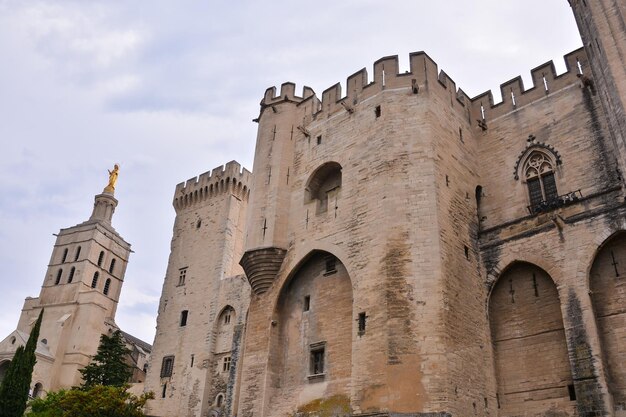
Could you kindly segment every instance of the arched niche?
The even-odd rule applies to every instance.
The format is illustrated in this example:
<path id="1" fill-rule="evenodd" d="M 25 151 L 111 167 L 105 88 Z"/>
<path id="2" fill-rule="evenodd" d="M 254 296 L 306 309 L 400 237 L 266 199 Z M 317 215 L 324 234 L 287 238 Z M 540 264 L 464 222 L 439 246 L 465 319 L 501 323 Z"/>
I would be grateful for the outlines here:
<path id="1" fill-rule="evenodd" d="M 215 353 L 221 353 L 230 352 L 232 348 L 234 330 L 234 326 L 236 322 L 236 314 L 234 308 L 228 305 L 223 308 L 218 316 L 216 324 L 216 330 Z"/>
<path id="2" fill-rule="evenodd" d="M 273 395 L 296 405 L 316 399 L 322 392 L 325 397 L 340 395 L 348 397 L 350 391 L 352 339 L 355 330 L 356 322 L 353 318 L 353 303 L 351 279 L 345 267 L 338 258 L 328 252 L 316 250 L 310 253 L 296 267 L 280 291 L 273 317 L 271 339 L 271 353 L 268 368 L 273 389 Z"/>
<path id="3" fill-rule="evenodd" d="M 626 410 L 626 232 L 620 232 L 607 240 L 597 253 L 591 267 L 589 280 L 591 299 L 596 320 L 607 378 L 608 389 L 612 395 L 616 410 Z"/>
<path id="4" fill-rule="evenodd" d="M 342 168 L 340 164 L 336 162 L 327 162 L 316 169 L 310 177 L 306 184 L 305 191 L 305 203 L 316 202 L 316 213 L 322 213 L 328 211 L 328 202 L 337 198 L 342 184 Z"/>
<path id="5" fill-rule="evenodd" d="M 504 270 L 492 290 L 489 301 L 489 315 L 497 388 L 498 416 L 505 416 L 539 414 L 552 410 L 562 412 L 566 415 L 574 415 L 576 403 L 558 291 L 551 277 L 542 269 L 530 263 L 516 262 Z"/>
<path id="6" fill-rule="evenodd" d="M 38 382 L 34 385 L 32 393 L 32 395 L 33 398 L 41 398 L 43 395 L 43 387 L 42 383 Z"/>

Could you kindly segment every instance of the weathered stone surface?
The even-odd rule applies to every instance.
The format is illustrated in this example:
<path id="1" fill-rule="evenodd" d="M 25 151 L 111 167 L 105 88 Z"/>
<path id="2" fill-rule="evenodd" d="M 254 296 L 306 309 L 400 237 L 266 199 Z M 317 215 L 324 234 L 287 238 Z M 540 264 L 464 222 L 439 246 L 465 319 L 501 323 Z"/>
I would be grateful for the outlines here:
<path id="1" fill-rule="evenodd" d="M 188 264 L 207 261 L 206 268 L 219 262 L 197 251 L 210 246 L 210 253 L 244 255 L 241 261 L 253 290 L 242 336 L 237 364 L 238 380 L 225 391 L 234 393 L 226 414 L 251 417 L 326 415 L 419 416 L 557 416 L 561 417 L 626 416 L 624 357 L 622 346 L 626 345 L 625 291 L 622 276 L 626 276 L 625 205 L 622 172 L 626 172 L 624 115 L 625 53 L 624 7 L 614 0 L 571 0 L 586 46 L 565 56 L 568 71 L 557 75 L 551 61 L 532 70 L 533 87 L 525 89 L 519 76 L 501 85 L 503 102 L 494 104 L 491 91 L 469 99 L 425 53 L 410 54 L 408 73 L 399 74 L 397 56 L 376 61 L 371 81 L 363 69 L 348 78 L 345 98 L 338 83 L 323 92 L 320 99 L 307 87 L 300 98 L 291 83 L 268 89 L 262 101 L 250 197 L 245 234 L 235 235 L 232 251 L 227 245 L 234 235 L 213 228 L 214 240 L 194 241 L 182 222 L 196 222 L 191 213 L 203 196 L 185 191 L 176 197 L 178 216 L 164 297 L 182 310 L 186 294 L 176 293 L 168 281 L 182 266 L 178 253 L 190 252 Z M 207 309 L 222 290 L 219 273 L 210 278 L 190 305 Z M 158 338 L 167 339 L 175 330 L 177 315 L 160 311 Z M 167 352 L 190 352 L 188 346 L 200 346 L 184 337 L 170 342 Z M 204 371 L 206 391 L 225 382 L 212 376 L 214 362 Z M 213 199 L 210 208 L 214 224 L 230 218 Z M 174 406 L 157 409 L 159 415 L 188 412 Z M 189 390 L 184 369 L 177 384 L 177 389 Z M 205 415 L 218 409 L 195 408 L 188 415 Z M 237 293 L 231 305 L 249 305 Z M 207 335 L 212 325 L 210 319 L 202 324 Z"/>

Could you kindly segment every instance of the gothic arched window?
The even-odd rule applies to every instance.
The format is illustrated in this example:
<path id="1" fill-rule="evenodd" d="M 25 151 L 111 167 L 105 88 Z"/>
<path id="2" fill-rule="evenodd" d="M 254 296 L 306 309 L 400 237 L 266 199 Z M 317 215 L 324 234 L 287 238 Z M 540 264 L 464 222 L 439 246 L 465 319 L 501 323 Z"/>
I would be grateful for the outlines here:
<path id="1" fill-rule="evenodd" d="M 105 282 L 104 288 L 103 291 L 104 295 L 108 295 L 111 283 L 111 279 L 107 279 Z"/>
<path id="2" fill-rule="evenodd" d="M 543 204 L 548 204 L 558 196 L 554 172 L 554 165 L 551 159 L 546 153 L 538 151 L 533 151 L 528 157 L 524 165 L 523 173 L 528 189 L 530 204 L 533 209 L 540 207 Z"/>
<path id="3" fill-rule="evenodd" d="M 99 276 L 99 272 L 95 272 L 92 280 L 91 287 L 92 288 L 96 288 Z"/>

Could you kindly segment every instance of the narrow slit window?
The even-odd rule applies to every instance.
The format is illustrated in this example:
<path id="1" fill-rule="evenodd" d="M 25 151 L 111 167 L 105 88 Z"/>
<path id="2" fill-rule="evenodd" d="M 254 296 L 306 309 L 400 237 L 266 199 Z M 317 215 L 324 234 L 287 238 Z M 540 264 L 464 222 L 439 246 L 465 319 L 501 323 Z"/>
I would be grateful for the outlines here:
<path id="1" fill-rule="evenodd" d="M 81 246 L 78 246 L 77 250 L 76 251 L 74 261 L 77 261 L 79 258 L 81 251 Z"/>
<path id="2" fill-rule="evenodd" d="M 361 335 L 365 334 L 366 324 L 366 319 L 367 317 L 365 312 L 361 312 L 358 316 L 358 334 Z"/>
<path id="3" fill-rule="evenodd" d="M 56 279 L 55 281 L 55 285 L 58 285 L 60 283 L 62 276 L 63 270 L 61 269 L 59 269 L 57 273 Z"/>
<path id="4" fill-rule="evenodd" d="M 166 397 L 167 383 L 165 383 L 164 385 L 163 383 L 162 389 L 161 398 L 165 398 Z"/>
<path id="5" fill-rule="evenodd" d="M 75 267 L 72 267 L 69 274 L 67 283 L 72 283 L 75 272 Z"/>
<path id="6" fill-rule="evenodd" d="M 181 312 L 180 321 L 180 327 L 183 327 L 187 325 L 188 314 L 188 310 L 184 310 Z"/>
<path id="7" fill-rule="evenodd" d="M 322 136 L 320 135 L 318 136 L 317 137 L 317 145 L 320 145 L 322 142 Z"/>
<path id="8" fill-rule="evenodd" d="M 61 263 L 65 263 L 67 258 L 68 253 L 68 249 L 66 248 L 65 247 L 62 258 Z"/>
<path id="9" fill-rule="evenodd" d="M 375 117 L 378 118 L 381 116 L 381 106 L 379 105 L 375 107 Z"/>
<path id="10" fill-rule="evenodd" d="M 111 280 L 110 278 L 106 280 L 105 283 L 103 291 L 104 295 L 108 295 L 110 288 Z"/>
<path id="11" fill-rule="evenodd" d="M 573 384 L 569 384 L 568 387 L 568 392 L 570 401 L 576 401 L 576 394 L 575 387 Z"/>
<path id="12" fill-rule="evenodd" d="M 111 262 L 109 269 L 109 273 L 113 275 L 114 267 L 115 269 L 116 259 L 112 259 Z"/>
<path id="13" fill-rule="evenodd" d="M 101 267 L 104 257 L 104 251 L 101 251 L 99 255 L 97 263 L 98 267 Z"/>
<path id="14" fill-rule="evenodd" d="M 305 312 L 310 310 L 310 296 L 308 295 L 304 297 L 303 310 Z"/>
<path id="15" fill-rule="evenodd" d="M 97 286 L 99 276 L 99 272 L 95 272 L 92 280 L 91 287 L 92 288 L 96 288 Z"/>

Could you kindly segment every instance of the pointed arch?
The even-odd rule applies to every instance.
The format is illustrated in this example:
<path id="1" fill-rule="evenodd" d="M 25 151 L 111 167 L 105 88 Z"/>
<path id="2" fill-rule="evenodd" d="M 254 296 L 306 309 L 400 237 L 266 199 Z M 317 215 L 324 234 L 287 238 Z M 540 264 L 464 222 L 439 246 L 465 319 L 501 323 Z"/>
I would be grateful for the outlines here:
<path id="1" fill-rule="evenodd" d="M 232 345 L 234 333 L 234 326 L 236 322 L 236 316 L 235 309 L 230 305 L 225 305 L 222 309 L 217 317 L 215 325 L 216 331 L 215 350 L 214 348 L 215 353 L 221 353 L 230 352 L 232 349 Z"/>
<path id="2" fill-rule="evenodd" d="M 499 415 L 522 415 L 528 410 L 548 410 L 549 405 L 561 410 L 573 411 L 575 404 L 570 398 L 570 391 L 573 384 L 559 297 L 556 285 L 548 273 L 543 269 L 533 264 L 525 262 L 513 262 L 504 269 L 492 289 L 488 302 L 489 320 L 493 350 L 497 391 L 500 406 Z"/>
<path id="3" fill-rule="evenodd" d="M 295 405 L 298 401 L 298 394 L 312 383 L 323 382 L 332 389 L 326 395 L 348 395 L 350 391 L 348 382 L 351 376 L 352 338 L 355 331 L 356 323 L 353 319 L 353 304 L 352 281 L 347 270 L 339 258 L 332 253 L 320 250 L 312 250 L 296 263 L 283 282 L 277 297 L 273 315 L 277 328 L 271 335 L 270 351 L 278 353 L 271 356 L 268 364 L 270 373 L 277 376 L 275 383 L 275 395 L 291 398 Z"/>
<path id="4" fill-rule="evenodd" d="M 599 247 L 594 257 L 589 274 L 589 291 L 598 330 L 608 388 L 612 395 L 616 407 L 626 407 L 626 370 L 624 366 L 626 362 L 626 352 L 623 347 L 626 335 L 626 231 L 620 231 L 607 238 Z"/>

